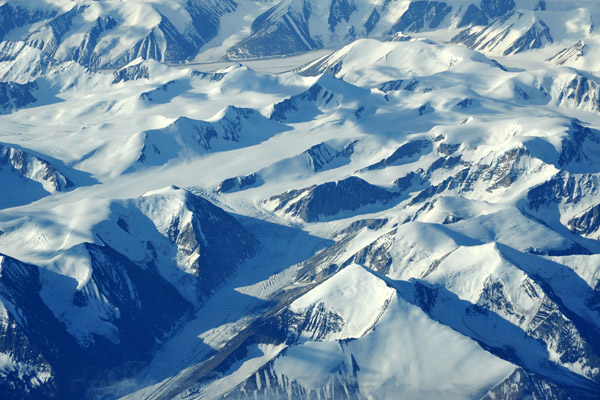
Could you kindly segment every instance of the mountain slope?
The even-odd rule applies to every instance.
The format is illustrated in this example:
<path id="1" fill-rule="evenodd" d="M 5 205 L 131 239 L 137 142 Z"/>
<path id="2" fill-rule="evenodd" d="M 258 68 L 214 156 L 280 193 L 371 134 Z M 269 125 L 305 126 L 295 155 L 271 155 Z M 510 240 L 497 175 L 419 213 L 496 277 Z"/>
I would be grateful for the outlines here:
<path id="1" fill-rule="evenodd" d="M 281 0 L 270 2 L 214 0 L 162 0 L 115 2 L 33 1 L 9 0 L 0 3 L 0 361 L 0 393 L 8 399 L 126 399 L 365 398 L 596 399 L 600 390 L 600 142 L 597 1 L 543 1 Z"/>
<path id="2" fill-rule="evenodd" d="M 229 0 L 188 0 L 180 2 L 166 2 L 146 3 L 142 2 L 114 3 L 81 3 L 68 0 L 59 0 L 46 4 L 21 4 L 14 6 L 9 3 L 3 4 L 1 12 L 7 23 L 2 25 L 4 30 L 0 38 L 8 43 L 23 43 L 24 47 L 10 55 L 14 58 L 31 48 L 40 50 L 41 54 L 59 61 L 73 61 L 91 68 L 101 68 L 122 67 L 138 57 L 169 62 L 182 62 L 194 57 L 202 46 L 218 34 L 221 16 L 234 11 L 237 4 Z M 129 31 L 130 26 L 136 26 L 137 30 Z"/>

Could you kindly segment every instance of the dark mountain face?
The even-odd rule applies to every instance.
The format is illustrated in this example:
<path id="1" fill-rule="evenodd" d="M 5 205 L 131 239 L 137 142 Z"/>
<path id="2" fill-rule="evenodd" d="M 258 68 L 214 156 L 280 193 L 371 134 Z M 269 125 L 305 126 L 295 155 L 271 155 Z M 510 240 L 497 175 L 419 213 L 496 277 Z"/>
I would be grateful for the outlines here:
<path id="1" fill-rule="evenodd" d="M 220 28 L 220 20 L 223 15 L 233 12 L 237 4 L 229 0 L 210 1 L 196 0 L 187 0 L 182 6 L 172 9 L 165 13 L 162 5 L 138 4 L 131 3 L 106 7 L 99 9 L 93 4 L 81 4 L 76 2 L 66 1 L 64 5 L 70 6 L 68 10 L 50 5 L 32 3 L 15 6 L 7 3 L 0 7 L 0 42 L 10 33 L 15 37 L 5 43 L 21 41 L 27 45 L 18 52 L 4 53 L 0 57 L 28 57 L 25 53 L 28 48 L 38 49 L 45 55 L 60 61 L 74 61 L 91 69 L 121 67 L 138 58 L 155 60 L 175 63 L 187 61 L 198 53 L 201 47 L 216 36 Z M 125 28 L 136 22 L 128 20 L 132 16 L 144 13 L 159 21 L 149 29 L 136 31 L 137 39 L 132 44 L 131 40 L 122 41 L 119 37 Z M 178 28 L 165 14 L 169 14 L 173 18 L 187 20 L 187 26 Z M 91 20 L 86 16 L 90 14 L 101 14 L 96 18 Z M 23 29 L 26 27 L 37 27 L 34 29 Z M 61 46 L 68 51 L 59 50 Z"/>
<path id="2" fill-rule="evenodd" d="M 148 362 L 157 345 L 167 338 L 184 317 L 189 316 L 210 293 L 232 275 L 238 265 L 256 253 L 256 239 L 231 216 L 202 198 L 187 194 L 182 205 L 191 215 L 191 221 L 185 223 L 177 219 L 172 220 L 165 241 L 143 242 L 149 256 L 142 262 L 130 260 L 131 254 L 120 252 L 106 243 L 98 244 L 86 243 L 77 247 L 89 260 L 89 276 L 83 285 L 66 276 L 1 255 L 0 299 L 6 323 L 1 326 L 0 352 L 9 356 L 14 365 L 3 378 L 4 392 L 10 398 L 64 398 L 76 395 L 81 398 L 93 397 L 101 387 L 130 374 Z M 182 287 L 175 287 L 161 275 L 158 264 L 164 262 L 157 253 L 166 243 L 184 256 L 194 255 L 188 278 L 196 289 L 197 300 L 192 303 L 181 295 Z M 134 227 L 144 218 L 138 211 L 127 221 L 119 217 L 116 228 L 106 228 L 107 221 L 98 228 L 97 236 L 101 242 L 108 229 L 120 229 L 135 235 Z M 55 288 L 60 295 L 55 297 L 44 290 Z"/>
<path id="3" fill-rule="evenodd" d="M 0 6 L 0 399 L 398 399 L 597 399 L 600 392 L 600 79 L 595 2 L 495 1 L 222 0 L 134 1 L 9 0 Z"/>
<path id="4" fill-rule="evenodd" d="M 386 204 L 394 200 L 394 193 L 379 188 L 357 177 L 351 177 L 337 182 L 331 182 L 299 190 L 291 191 L 281 195 L 273 197 L 269 200 L 279 202 L 274 211 L 281 211 L 292 216 L 298 217 L 307 222 L 316 222 L 322 218 L 327 219 L 344 212 L 353 212 L 364 206 L 380 203 Z"/>
<path id="5" fill-rule="evenodd" d="M 2 113 L 9 113 L 32 104 L 38 100 L 34 96 L 35 89 L 38 89 L 38 85 L 34 82 L 26 84 L 21 84 L 13 82 L 0 82 L 0 109 Z"/>

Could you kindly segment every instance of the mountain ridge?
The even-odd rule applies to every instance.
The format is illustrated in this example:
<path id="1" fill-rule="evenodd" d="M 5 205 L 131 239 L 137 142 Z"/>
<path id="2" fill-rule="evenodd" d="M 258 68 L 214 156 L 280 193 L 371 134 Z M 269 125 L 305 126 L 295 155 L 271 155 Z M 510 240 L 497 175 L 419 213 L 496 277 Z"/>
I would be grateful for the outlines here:
<path id="1" fill-rule="evenodd" d="M 40 2 L 9 0 L 0 4 L 0 391 L 9 399 L 95 398 L 120 399 L 292 398 L 434 398 L 595 399 L 600 389 L 600 156 L 598 37 L 593 22 L 600 9 L 594 1 L 466 0 L 428 1 L 396 0 L 284 0 L 280 1 L 220 0 L 85 1 L 55 0 Z"/>

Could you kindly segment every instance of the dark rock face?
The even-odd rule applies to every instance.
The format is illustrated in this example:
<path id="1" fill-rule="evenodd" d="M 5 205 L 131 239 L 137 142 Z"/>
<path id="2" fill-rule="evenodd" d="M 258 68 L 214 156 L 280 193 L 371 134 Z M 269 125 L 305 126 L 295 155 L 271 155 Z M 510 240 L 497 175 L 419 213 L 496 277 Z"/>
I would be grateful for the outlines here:
<path id="1" fill-rule="evenodd" d="M 258 179 L 257 175 L 255 173 L 245 176 L 240 176 L 232 178 L 229 178 L 220 183 L 216 190 L 219 192 L 226 193 L 231 192 L 237 190 L 242 190 L 252 186 L 256 184 Z"/>
<path id="2" fill-rule="evenodd" d="M 116 64 L 121 65 L 127 64 L 139 57 L 146 59 L 153 59 L 165 62 L 172 62 L 185 60 L 192 56 L 200 48 L 199 43 L 195 43 L 191 38 L 185 36 L 178 31 L 175 27 L 167 18 L 163 16 L 161 21 L 156 29 L 161 32 L 167 45 L 163 54 L 160 45 L 160 40 L 154 30 L 145 37 L 132 46 L 126 55 L 119 60 Z"/>
<path id="3" fill-rule="evenodd" d="M 338 152 L 337 152 L 329 146 L 323 143 L 321 143 L 312 147 L 303 153 L 307 155 L 312 168 L 315 172 L 322 170 L 325 166 L 331 162 L 338 156 Z"/>
<path id="4" fill-rule="evenodd" d="M 423 154 L 431 151 L 432 147 L 431 141 L 427 139 L 418 140 L 409 142 L 402 145 L 397 149 L 388 157 L 366 168 L 366 170 L 370 170 L 381 169 L 389 166 L 405 164 L 416 161 Z"/>
<path id="5" fill-rule="evenodd" d="M 557 65 L 564 65 L 567 61 L 571 60 L 575 60 L 584 55 L 584 50 L 586 47 L 583 41 L 580 40 L 572 46 L 565 48 L 557 53 L 552 57 L 547 60 L 554 63 Z"/>
<path id="6" fill-rule="evenodd" d="M 336 237 L 342 237 L 355 234 L 365 228 L 372 230 L 378 230 L 387 224 L 390 221 L 386 218 L 382 219 L 368 219 L 360 220 L 353 222 L 347 227 L 336 233 Z"/>
<path id="7" fill-rule="evenodd" d="M 426 173 L 429 176 L 434 172 L 441 169 L 451 169 L 461 164 L 461 156 L 455 156 L 453 157 L 442 157 L 433 162 L 427 170 Z"/>
<path id="8" fill-rule="evenodd" d="M 162 340 L 174 327 L 177 321 L 193 307 L 184 299 L 177 290 L 161 277 L 153 264 L 139 265 L 131 261 L 124 255 L 107 246 L 100 246 L 93 244 L 85 244 L 91 258 L 92 272 L 90 282 L 79 291 L 74 293 L 74 304 L 80 306 L 97 301 L 96 296 L 107 300 L 118 312 L 110 322 L 117 328 L 119 341 L 115 343 L 100 337 L 86 349 L 95 361 L 98 373 L 107 368 L 119 368 L 122 362 L 133 364 L 147 361 L 156 342 Z"/>
<path id="9" fill-rule="evenodd" d="M 185 7 L 191 18 L 193 25 L 198 35 L 193 35 L 193 40 L 199 48 L 215 37 L 218 33 L 220 28 L 220 17 L 228 13 L 232 12 L 237 8 L 237 4 L 232 0 L 226 0 L 220 1 L 216 7 L 212 6 L 208 3 L 201 0 L 187 0 Z"/>
<path id="10" fill-rule="evenodd" d="M 116 27 L 118 23 L 115 19 L 110 16 L 97 19 L 95 25 L 91 27 L 89 31 L 85 35 L 83 40 L 77 47 L 73 49 L 70 55 L 68 55 L 66 59 L 75 61 L 80 64 L 92 67 L 97 67 L 99 64 L 98 54 L 94 51 L 103 33 Z"/>
<path id="11" fill-rule="evenodd" d="M 354 141 L 340 149 L 335 148 L 325 142 L 317 144 L 297 155 L 281 161 L 267 168 L 270 169 L 278 164 L 287 162 L 289 160 L 294 160 L 294 162 L 298 162 L 312 172 L 318 172 L 339 167 L 348 164 L 358 142 Z M 217 186 L 216 191 L 222 193 L 227 193 L 244 190 L 248 188 L 258 187 L 264 183 L 263 169 L 245 176 L 239 176 L 226 179 Z"/>
<path id="12" fill-rule="evenodd" d="M 250 397 L 257 400 L 308 399 L 314 399 L 332 400 L 339 399 L 358 400 L 366 398 L 360 392 L 358 381 L 355 374 L 360 368 L 351 354 L 348 361 L 338 366 L 340 371 L 330 375 L 330 377 L 322 387 L 315 388 L 307 387 L 293 377 L 278 374 L 274 367 L 274 360 L 268 363 L 257 371 L 256 377 L 252 376 L 230 392 L 223 396 L 223 399 L 232 400 L 241 400 Z M 285 357 L 285 350 L 280 354 Z M 344 346 L 344 342 L 340 342 L 340 346 Z"/>
<path id="13" fill-rule="evenodd" d="M 75 186 L 72 182 L 55 169 L 52 164 L 24 150 L 0 144 L 0 170 L 10 171 L 26 179 L 33 180 L 42 184 L 46 190 L 53 192 L 56 191 L 65 191 Z M 35 173 L 36 167 L 34 164 L 39 164 L 41 167 L 41 172 Z"/>
<path id="14" fill-rule="evenodd" d="M 150 76 L 147 63 L 143 62 L 138 64 L 123 68 L 113 73 L 113 84 L 141 79 L 149 79 Z"/>
<path id="15" fill-rule="evenodd" d="M 257 111 L 252 109 L 232 107 L 231 106 L 224 110 L 222 117 L 217 120 L 211 121 L 196 120 L 185 117 L 180 117 L 167 127 L 144 132 L 145 140 L 136 164 L 132 166 L 130 170 L 147 165 L 161 165 L 176 157 L 184 150 L 197 154 L 203 154 L 210 151 L 239 148 L 262 142 L 274 135 L 288 129 L 287 127 L 274 121 L 269 120 Z M 157 89 L 142 95 L 146 101 L 159 102 L 166 102 L 177 90 L 177 82 L 162 89 Z"/>
<path id="16" fill-rule="evenodd" d="M 324 44 L 311 38 L 308 23 L 310 15 L 310 10 L 299 11 L 280 3 L 258 17 L 253 23 L 251 28 L 252 34 L 246 39 L 236 44 L 227 51 L 227 57 L 232 60 L 268 56 L 279 56 L 298 53 L 321 48 Z"/>
<path id="17" fill-rule="evenodd" d="M 484 25 L 488 25 L 490 19 L 494 19 L 505 15 L 514 9 L 515 5 L 514 0 L 482 0 L 479 7 L 474 4 L 470 4 L 463 16 L 457 27 Z"/>
<path id="18" fill-rule="evenodd" d="M 25 84 L 21 84 L 13 82 L 0 82 L 0 114 L 12 112 L 25 107 L 36 102 L 37 100 L 33 94 L 38 88 L 37 83 L 33 82 Z"/>
<path id="19" fill-rule="evenodd" d="M 77 5 L 70 10 L 53 18 L 47 25 L 42 26 L 27 38 L 26 43 L 30 46 L 41 50 L 45 53 L 52 55 L 55 53 L 59 46 L 62 38 L 69 30 L 72 26 L 73 20 L 79 13 L 83 11 L 88 7 L 84 6 L 78 7 Z"/>
<path id="20" fill-rule="evenodd" d="M 486 280 L 483 285 L 482 291 L 478 300 L 476 306 L 495 312 L 504 312 L 510 315 L 515 315 L 515 311 L 508 297 L 502 280 L 492 278 L 490 275 Z"/>
<path id="21" fill-rule="evenodd" d="M 558 103 L 566 103 L 567 101 L 571 102 L 576 107 L 588 105 L 593 111 L 600 111 L 600 85 L 594 80 L 584 76 L 577 75 L 568 85 L 561 90 L 558 99 Z"/>
<path id="22" fill-rule="evenodd" d="M 45 160 L 27 150 L 0 143 L 0 180 L 3 184 L 3 192 L 0 198 L 0 209 L 24 205 L 42 198 L 56 192 L 64 192 L 73 189 L 75 185 L 64 173 L 68 172 L 69 176 L 76 177 L 82 176 L 80 172 L 63 165 L 59 161 L 56 165 L 51 161 Z"/>
<path id="23" fill-rule="evenodd" d="M 457 190 L 463 193 L 472 191 L 475 184 L 479 182 L 486 184 L 488 192 L 509 188 L 524 172 L 525 167 L 521 164 L 524 158 L 531 158 L 531 154 L 523 147 L 518 147 L 510 150 L 499 156 L 489 164 L 478 164 L 474 165 L 464 161 L 460 155 L 452 156 L 459 146 L 452 144 L 447 145 L 442 144 L 438 146 L 438 153 L 449 154 L 434 161 L 426 171 L 416 171 L 396 180 L 394 184 L 403 191 L 413 187 L 429 184 L 430 186 L 425 188 L 411 200 L 410 204 L 415 204 L 429 199 L 448 190 Z M 442 169 L 451 170 L 457 168 L 461 168 L 457 173 L 434 185 L 430 185 L 430 178 L 433 172 Z"/>
<path id="24" fill-rule="evenodd" d="M 569 169 L 570 165 L 584 163 L 594 166 L 594 155 L 600 148 L 600 132 L 581 125 L 578 121 L 573 120 L 567 135 L 561 141 L 561 151 L 558 160 L 558 164 L 560 168 Z"/>
<path id="25" fill-rule="evenodd" d="M 189 210 L 193 212 L 193 218 L 189 225 L 181 226 L 178 221 L 173 221 L 171 239 L 183 253 L 199 255 L 193 264 L 194 274 L 202 279 L 202 291 L 205 296 L 225 281 L 242 261 L 254 256 L 257 246 L 257 242 L 253 235 L 239 224 L 237 220 L 218 207 L 198 196 L 188 194 L 186 204 Z"/>
<path id="26" fill-rule="evenodd" d="M 491 18 L 499 17 L 505 15 L 513 9 L 515 5 L 514 0 L 481 0 L 481 9 L 485 14 Z"/>
<path id="27" fill-rule="evenodd" d="M 434 1 L 413 1 L 409 6 L 408 10 L 404 13 L 392 28 L 392 32 L 418 32 L 424 30 L 437 28 L 448 14 L 452 11 L 452 7 L 446 3 Z"/>
<path id="28" fill-rule="evenodd" d="M 160 24 L 147 36 L 134 45 L 127 54 L 118 64 L 126 64 L 139 57 L 146 59 L 152 58 L 164 62 L 178 62 L 187 60 L 194 56 L 204 44 L 217 35 L 220 24 L 220 16 L 235 9 L 236 4 L 228 0 L 211 10 L 205 3 L 194 0 L 187 0 L 186 9 L 191 16 L 193 25 L 197 32 L 191 34 L 179 32 L 170 20 L 163 14 Z M 166 47 L 163 53 L 160 47 L 156 32 L 159 32 L 166 42 Z"/>
<path id="29" fill-rule="evenodd" d="M 547 43 L 552 43 L 553 39 L 550 33 L 550 29 L 542 20 L 538 20 L 527 32 L 512 44 L 509 48 L 504 51 L 504 55 L 516 54 L 528 50 L 541 48 Z"/>
<path id="30" fill-rule="evenodd" d="M 330 7 L 330 11 L 328 21 L 330 29 L 333 33 L 337 24 L 339 24 L 342 20 L 348 22 L 351 14 L 356 10 L 356 6 L 352 0 L 332 0 Z"/>
<path id="31" fill-rule="evenodd" d="M 126 247 L 114 242 L 115 230 L 119 229 L 126 232 L 127 240 L 147 249 L 147 258 L 151 260 L 150 264 L 160 264 L 165 268 L 172 269 L 177 274 L 170 282 L 182 291 L 194 305 L 200 305 L 214 290 L 225 282 L 242 262 L 254 256 L 258 245 L 256 238 L 234 218 L 218 207 L 206 200 L 189 192 L 178 189 L 163 195 L 159 194 L 119 203 L 114 205 L 111 219 L 96 227 L 96 235 L 110 245 L 116 248 L 127 257 L 129 253 Z M 170 204 L 171 214 L 160 215 L 164 204 Z"/>
<path id="32" fill-rule="evenodd" d="M 221 16 L 236 9 L 237 4 L 231 0 L 223 0 L 209 3 L 198 0 L 186 0 L 184 7 L 191 19 L 192 28 L 185 32 L 179 32 L 173 23 L 164 15 L 160 14 L 161 20 L 146 36 L 140 39 L 123 55 L 110 59 L 100 44 L 105 34 L 118 26 L 121 17 L 114 15 L 107 15 L 90 22 L 86 25 L 82 40 L 65 54 L 60 56 L 62 60 L 71 60 L 90 68 L 109 68 L 122 67 L 138 57 L 145 59 L 150 58 L 165 62 L 182 62 L 197 54 L 200 48 L 218 34 Z M 58 49 L 72 30 L 75 19 L 81 17 L 89 6 L 85 5 L 77 5 L 70 10 L 61 14 L 56 11 L 39 10 L 5 4 L 0 9 L 0 41 L 6 33 L 16 28 L 37 22 L 47 20 L 34 31 L 23 38 L 27 45 L 39 49 L 47 56 L 54 57 Z"/>
<path id="33" fill-rule="evenodd" d="M 514 9 L 515 5 L 514 0 L 482 0 L 479 7 L 474 4 L 470 4 L 463 16 L 457 27 L 484 25 L 488 25 L 489 19 L 494 19 L 505 15 Z"/>
<path id="34" fill-rule="evenodd" d="M 179 320 L 193 310 L 193 306 L 159 273 L 155 259 L 147 258 L 141 262 L 133 262 L 124 254 L 107 245 L 84 243 L 81 248 L 89 255 L 91 271 L 89 278 L 80 288 L 73 279 L 0 255 L 0 352 L 11 356 L 14 366 L 0 382 L 5 398 L 13 399 L 94 398 L 96 389 L 136 370 L 147 363 L 155 348 L 173 329 Z M 202 296 L 206 296 L 229 277 L 238 264 L 255 254 L 257 244 L 255 238 L 232 217 L 206 200 L 188 193 L 185 198 L 185 207 L 192 212 L 191 221 L 185 225 L 176 220 L 172 222 L 169 239 L 178 250 L 186 254 L 196 254 L 192 267 L 197 278 Z M 111 326 L 112 337 L 91 333 L 85 341 L 74 337 L 68 325 L 79 322 L 71 320 L 75 314 L 57 314 L 56 307 L 61 310 L 65 307 L 94 315 L 100 307 L 109 311 L 100 314 L 102 323 Z M 72 293 L 72 304 L 63 304 L 61 299 L 53 300 L 42 294 L 42 273 L 44 285 L 59 287 L 61 292 Z M 115 223 L 124 231 L 133 233 L 134 222 L 121 218 Z M 159 248 L 159 244 L 146 243 L 149 250 Z M 126 213 L 133 218 L 133 211 Z"/>
<path id="35" fill-rule="evenodd" d="M 14 6 L 8 3 L 4 3 L 0 8 L 0 41 L 4 39 L 5 34 L 12 30 L 25 25 L 37 22 L 54 17 L 56 15 L 56 11 L 37 10 L 19 6 Z"/>
<path id="36" fill-rule="evenodd" d="M 541 207 L 553 205 L 557 204 L 561 202 L 574 204 L 578 204 L 587 193 L 597 193 L 600 187 L 598 180 L 594 175 L 586 174 L 579 175 L 571 174 L 565 171 L 561 171 L 549 180 L 542 184 L 530 190 L 527 195 L 529 207 L 538 211 Z"/>
<path id="37" fill-rule="evenodd" d="M 335 54 L 331 55 L 323 58 L 310 65 L 310 66 L 299 71 L 299 74 L 305 76 L 317 76 L 326 73 L 332 76 L 336 76 L 341 70 L 343 66 L 343 59 L 336 61 L 332 60 L 332 58 Z"/>
<path id="38" fill-rule="evenodd" d="M 24 387 L 23 393 L 36 398 L 36 394 L 42 393 L 49 398 L 82 398 L 90 385 L 105 380 L 102 375 L 108 371 L 116 377 L 122 373 L 127 373 L 137 363 L 147 361 L 156 342 L 164 338 L 174 325 L 191 307 L 176 290 L 160 277 L 153 266 L 142 267 L 131 262 L 127 258 L 108 247 L 89 244 L 86 246 L 92 261 L 92 273 L 89 283 L 79 291 L 74 291 L 74 304 L 78 307 L 84 307 L 90 302 L 96 301 L 107 302 L 119 312 L 110 318 L 118 333 L 118 340 L 114 342 L 97 335 L 91 343 L 83 346 L 71 336 L 65 324 L 49 308 L 39 295 L 43 288 L 40 279 L 41 269 L 4 256 L 0 281 L 0 299 L 7 310 L 9 323 L 0 342 L 0 351 L 11 356 L 20 363 L 19 368 L 29 371 L 37 380 L 31 380 L 33 387 L 29 389 L 22 376 L 4 384 L 13 384 L 13 390 Z M 73 282 L 60 275 L 44 272 L 46 284 L 75 286 Z M 19 343 L 26 344 L 27 348 L 18 348 Z"/>
<path id="39" fill-rule="evenodd" d="M 384 235 L 380 238 L 362 249 L 344 263 L 345 266 L 355 263 L 362 265 L 367 265 L 372 269 L 382 274 L 388 274 L 393 263 L 393 259 L 390 253 L 393 241 L 393 237 L 397 230 L 393 230 L 393 231 Z M 372 227 L 377 230 L 377 225 Z"/>
<path id="40" fill-rule="evenodd" d="M 332 217 L 344 211 L 354 211 L 366 205 L 378 203 L 388 203 L 395 197 L 394 193 L 382 189 L 356 177 L 351 177 L 337 182 L 330 182 L 299 190 L 294 190 L 281 195 L 272 197 L 269 201 L 279 201 L 275 211 L 283 210 L 287 214 L 298 217 L 307 222 L 315 222 L 323 218 Z"/>
<path id="41" fill-rule="evenodd" d="M 600 229 L 600 204 L 590 208 L 583 213 L 575 217 L 568 221 L 567 225 L 571 231 L 581 235 L 587 235 L 596 232 Z"/>
<path id="42" fill-rule="evenodd" d="M 483 49 L 495 44 L 492 48 L 503 42 L 504 42 L 514 23 L 509 23 L 511 18 L 521 19 L 524 15 L 519 12 L 514 12 L 506 15 L 490 25 L 483 29 L 479 30 L 466 29 L 462 31 L 451 40 L 452 43 L 461 43 L 472 49 Z M 536 20 L 526 32 L 506 47 L 503 52 L 504 56 L 520 53 L 528 50 L 542 48 L 548 43 L 552 43 L 553 39 L 550 33 L 550 29 L 541 19 L 537 18 Z M 496 30 L 500 31 L 497 33 L 489 33 Z"/>
<path id="43" fill-rule="evenodd" d="M 338 314 L 330 311 L 326 309 L 323 303 L 319 303 L 308 308 L 302 313 L 295 313 L 288 310 L 284 311 L 282 319 L 288 328 L 286 340 L 288 343 L 297 341 L 301 336 L 316 341 L 323 340 L 329 334 L 333 332 L 339 332 L 343 329 L 345 322 L 343 318 Z"/>
<path id="44" fill-rule="evenodd" d="M 391 81 L 385 82 L 379 86 L 379 88 L 382 92 L 387 93 L 391 91 L 401 90 L 404 82 L 403 80 L 395 80 Z"/>
<path id="45" fill-rule="evenodd" d="M 546 0 L 539 0 L 536 6 L 535 7 L 536 12 L 538 10 L 545 11 L 546 9 Z"/>
<path id="46" fill-rule="evenodd" d="M 329 103 L 334 96 L 334 94 L 329 92 L 319 84 L 315 84 L 305 91 L 282 101 L 274 105 L 274 109 L 270 116 L 270 119 L 280 122 L 282 122 L 288 119 L 288 114 L 300 111 L 300 108 L 303 102 L 315 102 L 319 99 L 319 95 L 323 94 L 323 98 L 326 98 L 325 103 Z"/>
<path id="47" fill-rule="evenodd" d="M 74 342 L 64 336 L 64 326 L 56 321 L 50 310 L 42 301 L 39 295 L 41 287 L 38 269 L 31 265 L 24 264 L 5 256 L 0 256 L 0 264 L 2 271 L 0 278 L 0 301 L 3 305 L 0 326 L 0 352 L 9 356 L 14 363 L 0 383 L 3 395 L 10 399 L 58 398 L 59 392 L 56 384 L 55 371 L 51 364 L 57 361 L 56 349 L 54 341 L 57 335 L 68 343 L 66 350 L 73 350 Z M 46 376 L 47 380 L 39 378 Z"/>
<path id="48" fill-rule="evenodd" d="M 422 191 L 412 198 L 409 204 L 412 205 L 419 203 L 432 198 L 434 196 L 442 193 L 447 190 L 451 190 L 457 188 L 461 179 L 467 172 L 469 171 L 465 169 L 458 174 L 459 178 L 455 177 L 450 177 L 446 179 L 438 184 L 430 186 Z"/>
<path id="49" fill-rule="evenodd" d="M 461 145 L 457 143 L 441 143 L 437 146 L 436 151 L 440 154 L 445 156 L 449 156 L 453 154 L 459 149 Z"/>
<path id="50" fill-rule="evenodd" d="M 6 309 L 8 325 L 3 329 L 2 344 L 0 351 L 11 356 L 16 362 L 23 363 L 18 367 L 15 382 L 6 381 L 2 384 L 10 386 L 7 396 L 15 398 L 26 395 L 28 389 L 32 389 L 29 398 L 36 398 L 36 394 L 52 396 L 51 398 L 63 398 L 66 391 L 58 385 L 69 385 L 65 378 L 79 369 L 87 358 L 82 350 L 67 332 L 64 323 L 58 321 L 52 312 L 40 297 L 41 286 L 39 269 L 35 266 L 23 263 L 3 255 L 0 259 L 2 274 L 0 281 L 0 300 Z M 52 373 L 48 380 L 40 379 L 44 373 Z M 32 375 L 37 381 L 25 381 L 27 375 Z M 23 369 L 27 372 L 25 376 L 19 376 L 18 369 Z M 23 393 L 19 394 L 18 388 L 27 390 Z M 27 348 L 20 348 L 20 344 L 27 344 Z"/>
<path id="51" fill-rule="evenodd" d="M 540 398 L 551 400 L 577 400 L 575 399 L 590 400 L 598 397 L 592 392 L 563 386 L 544 377 L 518 367 L 510 376 L 490 390 L 486 395 L 482 397 L 482 400 L 506 399 L 515 400 L 535 399 Z"/>
<path id="52" fill-rule="evenodd" d="M 465 98 L 465 99 L 456 104 L 456 106 L 463 110 L 470 108 L 470 107 L 477 101 L 471 98 Z"/>
<path id="53" fill-rule="evenodd" d="M 485 12 L 478 7 L 474 4 L 470 4 L 466 12 L 464 13 L 462 18 L 457 27 L 462 27 L 474 25 L 487 25 L 489 20 Z"/>
<path id="54" fill-rule="evenodd" d="M 406 175 L 402 177 L 395 180 L 394 184 L 401 192 L 405 192 L 414 186 L 416 186 L 422 183 L 424 179 L 418 172 L 411 171 Z"/>
<path id="55" fill-rule="evenodd" d="M 353 141 L 342 149 L 338 150 L 325 143 L 321 143 L 313 146 L 302 153 L 307 159 L 311 168 L 315 173 L 332 167 L 333 166 L 338 166 L 342 163 L 347 163 L 354 152 L 358 141 Z"/>
<path id="56" fill-rule="evenodd" d="M 376 8 L 374 8 L 367 21 L 365 22 L 364 27 L 367 34 L 369 34 L 375 27 L 379 21 L 381 17 L 380 13 L 378 12 Z"/>
<path id="57" fill-rule="evenodd" d="M 418 90 L 424 92 L 428 92 L 432 90 L 431 88 L 420 85 L 420 81 L 416 79 L 412 79 L 408 80 L 396 80 L 385 82 L 379 86 L 379 90 L 385 93 L 392 91 L 404 90 L 412 92 L 416 92 Z"/>
<path id="58" fill-rule="evenodd" d="M 508 188 L 524 173 L 523 168 L 519 166 L 519 162 L 522 158 L 530 156 L 529 152 L 523 147 L 518 147 L 507 152 L 498 158 L 494 166 L 490 169 L 489 173 L 484 172 L 485 168 L 481 168 L 481 173 L 485 178 L 489 177 L 490 181 L 490 184 L 486 191 L 491 192 L 500 188 Z"/>

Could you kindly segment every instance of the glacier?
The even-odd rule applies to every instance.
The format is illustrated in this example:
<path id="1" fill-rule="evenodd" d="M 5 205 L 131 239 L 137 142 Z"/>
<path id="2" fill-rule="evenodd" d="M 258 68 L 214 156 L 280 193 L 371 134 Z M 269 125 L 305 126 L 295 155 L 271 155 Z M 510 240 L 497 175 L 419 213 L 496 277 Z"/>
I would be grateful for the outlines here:
<path id="1" fill-rule="evenodd" d="M 594 0 L 146 0 L 0 0 L 0 398 L 5 399 L 425 399 L 599 399 L 600 395 L 600 39 L 597 29 L 600 6 Z"/>

